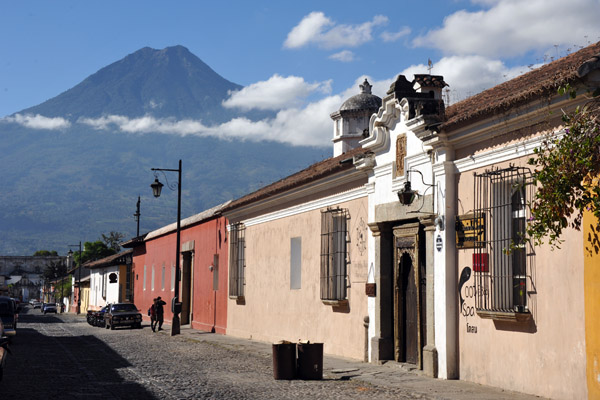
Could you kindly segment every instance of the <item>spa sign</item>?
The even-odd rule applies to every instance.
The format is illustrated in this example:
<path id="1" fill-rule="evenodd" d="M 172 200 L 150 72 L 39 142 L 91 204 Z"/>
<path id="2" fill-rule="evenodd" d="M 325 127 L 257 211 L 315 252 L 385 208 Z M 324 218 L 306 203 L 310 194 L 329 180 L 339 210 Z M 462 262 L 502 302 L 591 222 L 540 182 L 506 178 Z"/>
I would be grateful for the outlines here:
<path id="1" fill-rule="evenodd" d="M 485 214 L 466 214 L 457 216 L 455 225 L 456 235 L 456 247 L 459 249 L 465 249 L 469 248 L 482 247 L 485 242 Z"/>

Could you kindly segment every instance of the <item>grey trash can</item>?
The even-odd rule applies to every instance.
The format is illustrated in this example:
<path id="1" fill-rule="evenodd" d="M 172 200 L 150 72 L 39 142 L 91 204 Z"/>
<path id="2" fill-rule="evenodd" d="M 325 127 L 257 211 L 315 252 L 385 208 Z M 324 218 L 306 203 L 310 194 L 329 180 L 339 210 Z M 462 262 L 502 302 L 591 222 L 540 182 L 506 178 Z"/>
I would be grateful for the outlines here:
<path id="1" fill-rule="evenodd" d="M 298 353 L 297 374 L 299 379 L 308 380 L 321 380 L 323 377 L 323 343 L 298 343 L 297 346 Z"/>
<path id="2" fill-rule="evenodd" d="M 272 344 L 273 358 L 273 367 L 274 379 L 279 380 L 293 380 L 296 376 L 296 345 L 292 343 L 285 343 L 281 344 Z"/>

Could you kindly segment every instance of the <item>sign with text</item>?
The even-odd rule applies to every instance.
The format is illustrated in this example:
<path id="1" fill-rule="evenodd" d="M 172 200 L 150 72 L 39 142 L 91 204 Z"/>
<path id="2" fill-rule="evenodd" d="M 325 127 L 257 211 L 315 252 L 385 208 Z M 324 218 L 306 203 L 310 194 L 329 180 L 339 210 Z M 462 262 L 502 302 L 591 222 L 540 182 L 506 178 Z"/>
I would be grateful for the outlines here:
<path id="1" fill-rule="evenodd" d="M 456 235 L 456 247 L 459 249 L 482 247 L 485 245 L 485 214 L 480 214 L 476 215 L 472 214 L 466 214 L 457 216 L 455 225 Z"/>
<path id="2" fill-rule="evenodd" d="M 488 253 L 474 253 L 473 256 L 473 271 L 476 272 L 489 272 L 489 257 Z"/>

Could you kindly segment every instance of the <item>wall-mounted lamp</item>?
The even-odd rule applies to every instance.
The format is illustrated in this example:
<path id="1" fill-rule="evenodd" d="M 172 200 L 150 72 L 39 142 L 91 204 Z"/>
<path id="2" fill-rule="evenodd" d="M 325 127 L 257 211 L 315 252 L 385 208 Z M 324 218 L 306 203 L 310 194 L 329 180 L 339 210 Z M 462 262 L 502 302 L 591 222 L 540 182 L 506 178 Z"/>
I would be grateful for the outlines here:
<path id="1" fill-rule="evenodd" d="M 404 205 L 410 205 L 414 200 L 416 196 L 416 191 L 412 190 L 411 187 L 411 183 L 410 181 L 406 181 L 403 189 L 397 192 L 398 198 L 399 198 L 399 202 Z"/>
<path id="2" fill-rule="evenodd" d="M 409 169 L 407 172 L 407 179 L 402 190 L 398 191 L 397 193 L 400 203 L 404 205 L 410 205 L 415 199 L 418 195 L 417 191 L 411 189 L 411 173 L 414 172 L 418 173 L 421 177 L 423 185 L 428 187 L 425 191 L 426 192 L 430 186 L 431 187 L 435 187 L 435 184 L 429 184 L 425 183 L 423 175 L 419 170 Z"/>

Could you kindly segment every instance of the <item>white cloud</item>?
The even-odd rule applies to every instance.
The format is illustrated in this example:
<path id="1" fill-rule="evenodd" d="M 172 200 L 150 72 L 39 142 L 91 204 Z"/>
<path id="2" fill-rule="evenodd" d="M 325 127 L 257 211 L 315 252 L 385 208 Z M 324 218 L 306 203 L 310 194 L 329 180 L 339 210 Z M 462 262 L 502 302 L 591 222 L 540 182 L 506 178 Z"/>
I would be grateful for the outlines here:
<path id="1" fill-rule="evenodd" d="M 278 112 L 275 118 L 258 121 L 252 121 L 246 118 L 236 118 L 222 124 L 208 127 L 198 120 L 186 120 L 176 121 L 172 119 L 160 119 L 150 116 L 132 119 L 122 116 L 113 115 L 94 119 L 90 118 L 80 119 L 78 122 L 91 126 L 97 129 L 106 129 L 115 128 L 123 132 L 140 134 L 149 133 L 156 133 L 171 134 L 183 136 L 191 135 L 203 137 L 213 137 L 226 140 L 235 139 L 257 141 L 274 141 L 294 145 L 317 146 L 326 146 L 330 144 L 332 128 L 329 114 L 337 109 L 343 100 L 338 96 L 329 96 L 321 100 L 310 104 L 303 108 L 289 108 Z"/>
<path id="2" fill-rule="evenodd" d="M 343 50 L 343 51 L 330 55 L 329 58 L 335 60 L 343 62 L 351 62 L 355 60 L 355 56 L 353 52 L 348 50 Z"/>
<path id="3" fill-rule="evenodd" d="M 387 17 L 380 15 L 376 15 L 371 21 L 356 25 L 337 24 L 321 12 L 312 12 L 301 20 L 289 33 L 284 43 L 284 47 L 289 48 L 299 48 L 307 45 L 313 43 L 323 48 L 330 49 L 342 47 L 355 47 L 372 40 L 372 31 L 376 26 L 385 25 L 389 21 Z"/>
<path id="4" fill-rule="evenodd" d="M 443 58 L 434 64 L 433 69 L 431 73 L 435 75 L 442 75 L 450 90 L 450 102 L 453 103 L 464 99 L 470 96 L 529 71 L 531 67 L 525 66 L 520 66 L 509 68 L 501 61 L 488 58 L 481 56 L 452 56 Z M 410 66 L 400 73 L 410 80 L 412 80 L 414 74 L 422 74 L 427 72 L 428 65 L 423 64 Z M 532 69 L 540 65 L 531 66 Z"/>
<path id="5" fill-rule="evenodd" d="M 414 45 L 439 49 L 447 54 L 462 55 L 476 54 L 496 58 L 518 56 L 532 50 L 549 49 L 556 45 L 562 48 L 585 43 L 588 37 L 593 43 L 600 34 L 600 25 L 597 21 L 600 10 L 599 0 L 530 0 L 525 2 L 521 0 L 471 0 L 475 3 L 488 8 L 473 12 L 461 10 L 445 18 L 443 26 L 413 40 Z"/>
<path id="6" fill-rule="evenodd" d="M 411 33 L 411 29 L 409 27 L 405 26 L 400 31 L 396 32 L 390 32 L 386 31 L 382 32 L 380 36 L 383 40 L 385 42 L 392 42 L 396 41 L 401 38 L 410 34 Z"/>
<path id="7" fill-rule="evenodd" d="M 35 129 L 58 130 L 68 128 L 71 124 L 67 119 L 60 117 L 56 117 L 52 118 L 43 116 L 38 114 L 34 115 L 27 115 L 15 114 L 14 117 L 9 116 L 1 119 L 8 122 L 16 123 L 25 127 Z"/>
<path id="8" fill-rule="evenodd" d="M 230 97 L 222 103 L 224 107 L 233 108 L 239 108 L 245 110 L 255 109 L 266 110 L 278 110 L 283 108 L 300 106 L 303 99 L 315 92 L 328 93 L 331 91 L 331 81 L 326 81 L 318 83 L 306 83 L 303 78 L 294 76 L 283 77 L 276 74 L 266 81 L 261 81 L 250 85 L 238 91 L 230 93 Z"/>

